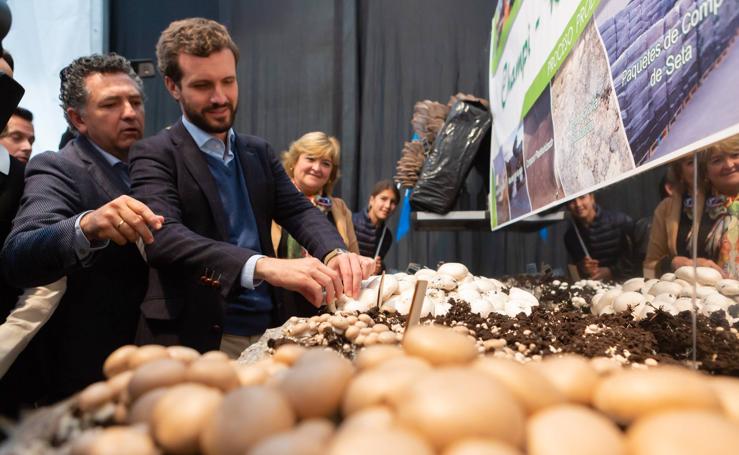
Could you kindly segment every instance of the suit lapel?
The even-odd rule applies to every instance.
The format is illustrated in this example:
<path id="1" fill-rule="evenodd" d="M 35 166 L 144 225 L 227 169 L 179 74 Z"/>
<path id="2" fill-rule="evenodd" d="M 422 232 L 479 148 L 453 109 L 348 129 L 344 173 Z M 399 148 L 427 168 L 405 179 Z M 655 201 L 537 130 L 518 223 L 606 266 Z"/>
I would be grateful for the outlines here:
<path id="1" fill-rule="evenodd" d="M 265 200 L 264 193 L 265 189 L 263 184 L 264 180 L 264 171 L 259 159 L 252 149 L 237 134 L 236 145 L 236 150 L 233 152 L 238 154 L 241 167 L 245 178 L 253 213 L 266 213 Z"/>
<path id="2" fill-rule="evenodd" d="M 110 201 L 121 195 L 129 193 L 129 189 L 119 176 L 115 173 L 110 165 L 86 138 L 81 136 L 74 141 L 80 158 L 86 165 L 89 172 L 92 178 L 108 197 Z"/>
<path id="3" fill-rule="evenodd" d="M 259 157 L 253 148 L 240 136 L 236 134 L 236 149 L 233 153 L 238 154 L 240 164 L 242 168 L 253 214 L 259 235 L 260 242 L 262 253 L 267 254 L 272 250 L 271 233 L 271 229 L 269 223 L 271 223 L 270 197 L 268 193 L 267 177 L 268 173 Z"/>
<path id="4" fill-rule="evenodd" d="M 186 167 L 205 196 L 213 216 L 213 220 L 219 233 L 224 241 L 229 238 L 227 229 L 228 221 L 215 181 L 208 167 L 208 164 L 202 152 L 189 134 L 180 120 L 171 128 L 173 141 L 176 149 L 182 154 Z"/>

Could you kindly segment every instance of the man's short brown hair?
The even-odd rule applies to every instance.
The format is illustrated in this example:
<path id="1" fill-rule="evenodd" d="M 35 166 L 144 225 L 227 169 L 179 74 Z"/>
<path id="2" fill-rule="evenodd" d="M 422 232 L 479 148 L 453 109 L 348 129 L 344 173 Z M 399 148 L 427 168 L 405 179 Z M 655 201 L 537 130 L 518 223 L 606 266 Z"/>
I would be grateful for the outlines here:
<path id="1" fill-rule="evenodd" d="M 213 53 L 227 48 L 231 50 L 237 63 L 239 58 L 239 50 L 225 27 L 221 24 L 213 20 L 202 18 L 190 18 L 172 22 L 161 34 L 156 47 L 159 72 L 164 76 L 170 77 L 178 85 L 182 77 L 182 72 L 177 60 L 180 53 L 185 53 L 200 57 L 207 57 Z"/>

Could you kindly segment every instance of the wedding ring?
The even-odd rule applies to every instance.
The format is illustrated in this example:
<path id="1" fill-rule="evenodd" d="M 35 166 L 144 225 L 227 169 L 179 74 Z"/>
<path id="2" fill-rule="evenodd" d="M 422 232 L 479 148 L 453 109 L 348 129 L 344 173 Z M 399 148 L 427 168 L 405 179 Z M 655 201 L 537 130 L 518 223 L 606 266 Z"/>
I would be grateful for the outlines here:
<path id="1" fill-rule="evenodd" d="M 120 228 L 124 223 L 125 222 L 122 218 L 119 223 L 116 225 L 116 229 L 120 229 Z"/>

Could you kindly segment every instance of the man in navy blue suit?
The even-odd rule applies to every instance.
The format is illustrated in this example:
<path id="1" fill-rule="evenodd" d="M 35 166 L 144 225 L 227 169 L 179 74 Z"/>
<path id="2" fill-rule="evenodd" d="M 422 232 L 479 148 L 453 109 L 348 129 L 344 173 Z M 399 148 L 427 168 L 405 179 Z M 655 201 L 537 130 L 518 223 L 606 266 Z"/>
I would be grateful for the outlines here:
<path id="1" fill-rule="evenodd" d="M 237 62 L 240 53 L 224 26 L 211 20 L 196 18 L 173 22 L 162 34 L 157 45 L 158 64 L 168 90 L 181 107 L 183 115 L 177 123 L 153 137 L 139 142 L 131 150 L 131 165 L 134 195 L 167 220 L 146 250 L 152 273 L 147 295 L 141 307 L 142 315 L 137 341 L 143 343 L 184 344 L 203 351 L 219 348 L 234 357 L 284 317 L 272 286 L 298 291 L 316 306 L 341 294 L 358 295 L 361 280 L 367 277 L 373 266 L 373 260 L 344 251 L 345 246 L 335 228 L 293 185 L 268 143 L 259 137 L 236 134 L 232 128 L 238 101 Z M 270 237 L 270 227 L 273 219 L 290 232 L 311 254 L 310 258 L 287 260 L 275 259 Z"/>
<path id="2" fill-rule="evenodd" d="M 86 385 L 102 378 L 102 365 L 108 354 L 118 347 L 133 342 L 139 314 L 139 307 L 146 289 L 147 267 L 135 244 L 139 239 L 148 244 L 154 240 L 151 231 L 161 227 L 163 220 L 142 203 L 129 196 L 130 186 L 127 165 L 128 150 L 131 144 L 142 137 L 144 121 L 142 83 L 122 56 L 111 54 L 79 58 L 61 71 L 60 101 L 69 124 L 79 136 L 58 152 L 45 152 L 33 158 L 26 167 L 25 186 L 19 209 L 0 257 L 4 274 L 10 284 L 22 288 L 46 285 L 67 276 L 67 289 L 54 313 L 31 343 L 39 343 L 43 358 L 39 360 L 48 384 L 40 401 L 54 401 L 76 392 Z"/>

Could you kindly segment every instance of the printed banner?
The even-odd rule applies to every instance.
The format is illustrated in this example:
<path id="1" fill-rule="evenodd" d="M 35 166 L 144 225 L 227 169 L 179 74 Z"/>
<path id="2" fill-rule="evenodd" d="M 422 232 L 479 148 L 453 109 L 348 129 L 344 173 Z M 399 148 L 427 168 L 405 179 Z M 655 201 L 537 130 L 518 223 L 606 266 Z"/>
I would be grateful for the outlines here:
<path id="1" fill-rule="evenodd" d="M 492 23 L 490 59 L 490 101 L 494 122 L 491 142 L 490 203 L 492 229 L 497 229 L 522 218 L 649 169 L 722 138 L 739 133 L 739 39 L 739 0 L 499 0 Z"/>

